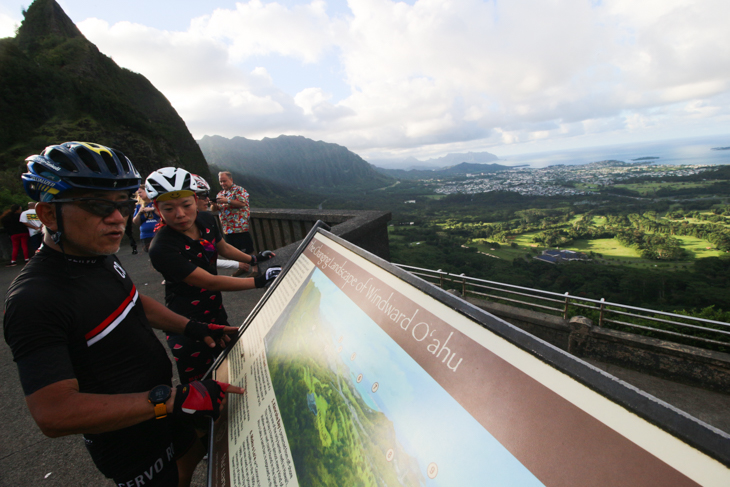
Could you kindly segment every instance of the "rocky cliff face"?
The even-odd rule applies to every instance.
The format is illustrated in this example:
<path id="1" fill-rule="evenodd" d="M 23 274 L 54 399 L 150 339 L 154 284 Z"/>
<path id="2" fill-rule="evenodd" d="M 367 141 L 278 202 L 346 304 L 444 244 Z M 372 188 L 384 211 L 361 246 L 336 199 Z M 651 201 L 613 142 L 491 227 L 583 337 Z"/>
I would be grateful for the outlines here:
<path id="1" fill-rule="evenodd" d="M 0 121 L 0 186 L 12 192 L 21 191 L 19 177 L 25 168 L 24 157 L 38 153 L 48 145 L 73 140 L 96 142 L 121 150 L 133 161 L 143 177 L 156 168 L 172 165 L 182 167 L 210 179 L 208 167 L 201 151 L 183 121 L 165 97 L 144 76 L 119 67 L 85 38 L 55 0 L 36 0 L 24 14 L 25 18 L 16 37 L 0 40 Z"/>

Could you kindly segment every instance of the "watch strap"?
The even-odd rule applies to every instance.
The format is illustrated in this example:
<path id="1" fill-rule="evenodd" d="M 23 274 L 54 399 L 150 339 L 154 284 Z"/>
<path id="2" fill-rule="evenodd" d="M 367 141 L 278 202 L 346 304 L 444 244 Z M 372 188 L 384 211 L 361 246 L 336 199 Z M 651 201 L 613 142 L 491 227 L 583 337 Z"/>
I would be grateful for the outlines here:
<path id="1" fill-rule="evenodd" d="M 154 406 L 155 418 L 157 419 L 161 419 L 167 416 L 167 410 L 166 405 L 163 401 L 163 403 L 155 404 Z"/>

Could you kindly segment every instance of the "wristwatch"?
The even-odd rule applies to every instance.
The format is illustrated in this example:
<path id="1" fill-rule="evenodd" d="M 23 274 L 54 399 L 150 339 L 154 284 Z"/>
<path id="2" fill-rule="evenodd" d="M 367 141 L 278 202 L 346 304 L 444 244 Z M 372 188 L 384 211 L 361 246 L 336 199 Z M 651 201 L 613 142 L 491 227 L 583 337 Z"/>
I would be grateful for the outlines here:
<path id="1" fill-rule="evenodd" d="M 167 416 L 168 412 L 165 403 L 171 397 L 171 387 L 166 385 L 157 385 L 149 392 L 148 399 L 149 402 L 154 405 L 154 410 L 156 419 L 161 419 Z"/>

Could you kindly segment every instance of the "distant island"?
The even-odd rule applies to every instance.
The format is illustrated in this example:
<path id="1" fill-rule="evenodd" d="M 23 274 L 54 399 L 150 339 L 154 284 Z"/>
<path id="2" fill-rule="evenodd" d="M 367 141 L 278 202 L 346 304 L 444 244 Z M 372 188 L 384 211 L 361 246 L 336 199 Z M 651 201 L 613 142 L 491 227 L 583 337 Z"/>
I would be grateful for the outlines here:
<path id="1" fill-rule="evenodd" d="M 730 146 L 726 147 L 717 147 L 710 149 L 713 150 L 717 151 L 726 150 L 730 150 Z"/>
<path id="2" fill-rule="evenodd" d="M 630 160 L 635 161 L 641 161 L 656 160 L 661 158 L 659 157 L 654 156 L 651 156 L 647 157 L 643 157 L 632 159 Z"/>

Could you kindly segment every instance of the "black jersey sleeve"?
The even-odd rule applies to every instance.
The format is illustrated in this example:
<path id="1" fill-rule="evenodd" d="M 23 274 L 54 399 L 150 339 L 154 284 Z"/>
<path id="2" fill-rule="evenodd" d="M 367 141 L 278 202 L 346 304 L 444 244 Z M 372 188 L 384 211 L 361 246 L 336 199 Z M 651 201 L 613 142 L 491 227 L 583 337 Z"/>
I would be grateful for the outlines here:
<path id="1" fill-rule="evenodd" d="M 35 350 L 27 355 L 16 360 L 21 384 L 25 395 L 27 396 L 51 384 L 64 380 L 76 378 L 70 357 L 68 348 L 64 346 L 53 346 Z"/>
<path id="2" fill-rule="evenodd" d="M 4 334 L 18 367 L 21 383 L 25 394 L 29 395 L 45 386 L 62 380 L 76 378 L 69 354 L 68 330 L 64 323 L 64 312 L 54 312 L 34 299 L 29 299 L 30 293 L 17 293 L 11 292 L 7 299 L 4 320 Z M 43 292 L 33 295 L 39 299 Z"/>

